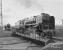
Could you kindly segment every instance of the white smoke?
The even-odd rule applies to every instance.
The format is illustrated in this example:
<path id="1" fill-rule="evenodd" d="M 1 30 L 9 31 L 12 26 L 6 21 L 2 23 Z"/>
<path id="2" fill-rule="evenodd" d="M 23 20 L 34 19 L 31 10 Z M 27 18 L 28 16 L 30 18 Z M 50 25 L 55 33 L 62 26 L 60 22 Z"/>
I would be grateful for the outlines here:
<path id="1" fill-rule="evenodd" d="M 26 7 L 24 8 L 28 8 L 35 7 L 37 9 L 41 10 L 42 12 L 43 8 L 43 4 L 42 6 L 39 2 L 39 0 L 16 0 L 17 2 L 15 3 L 20 3 L 20 5 Z"/>

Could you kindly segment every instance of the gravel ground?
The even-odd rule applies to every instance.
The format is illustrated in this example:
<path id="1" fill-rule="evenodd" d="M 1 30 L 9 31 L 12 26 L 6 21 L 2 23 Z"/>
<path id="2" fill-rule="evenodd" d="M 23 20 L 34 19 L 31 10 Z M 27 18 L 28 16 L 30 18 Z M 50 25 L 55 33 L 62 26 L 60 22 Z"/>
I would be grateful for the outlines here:
<path id="1" fill-rule="evenodd" d="M 63 41 L 62 43 L 58 42 L 60 43 L 52 43 L 48 45 L 41 49 L 44 50 L 63 50 Z"/>
<path id="2" fill-rule="evenodd" d="M 4 38 L 0 38 L 0 49 L 18 49 L 16 50 L 20 49 L 21 50 L 21 49 L 26 50 L 41 50 L 42 47 L 40 47 L 37 45 L 33 43 L 23 40 L 20 39 L 15 37 L 6 37 Z"/>
<path id="3" fill-rule="evenodd" d="M 0 31 L 0 49 L 9 49 L 7 50 L 11 49 L 15 50 L 13 49 L 19 50 L 17 49 L 22 50 L 63 50 L 63 41 L 57 41 L 59 40 L 54 41 L 57 43 L 51 43 L 44 47 L 39 47 L 39 46 L 35 44 L 30 42 L 31 41 L 27 41 L 16 37 L 11 37 L 12 32 L 10 31 Z M 63 39 L 62 36 L 61 39 Z"/>
<path id="4" fill-rule="evenodd" d="M 1 31 L 0 29 L 0 38 L 3 37 L 7 37 L 11 36 L 12 32 L 13 31 Z"/>
<path id="5" fill-rule="evenodd" d="M 63 50 L 63 39 L 62 41 L 58 40 L 54 40 L 55 42 L 56 43 L 51 43 L 46 46 L 41 49 L 43 50 Z M 63 38 L 63 37 L 62 36 L 62 38 Z"/>
<path id="6" fill-rule="evenodd" d="M 37 46 L 36 44 L 32 43 L 29 41 L 24 40 L 20 38 L 15 37 L 11 37 L 12 32 L 10 31 L 1 31 L 0 29 L 0 49 L 9 49 L 7 50 L 11 49 L 15 50 L 13 49 L 19 50 L 17 49 L 22 50 L 41 50 L 42 47 Z"/>

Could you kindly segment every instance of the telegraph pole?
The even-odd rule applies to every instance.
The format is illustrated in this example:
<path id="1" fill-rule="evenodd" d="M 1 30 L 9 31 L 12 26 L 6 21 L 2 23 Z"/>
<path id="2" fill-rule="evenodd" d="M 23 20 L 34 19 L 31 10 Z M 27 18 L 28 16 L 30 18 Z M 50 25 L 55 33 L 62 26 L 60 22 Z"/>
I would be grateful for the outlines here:
<path id="1" fill-rule="evenodd" d="M 2 10 L 2 0 L 1 1 L 1 26 L 3 30 L 3 21 Z"/>

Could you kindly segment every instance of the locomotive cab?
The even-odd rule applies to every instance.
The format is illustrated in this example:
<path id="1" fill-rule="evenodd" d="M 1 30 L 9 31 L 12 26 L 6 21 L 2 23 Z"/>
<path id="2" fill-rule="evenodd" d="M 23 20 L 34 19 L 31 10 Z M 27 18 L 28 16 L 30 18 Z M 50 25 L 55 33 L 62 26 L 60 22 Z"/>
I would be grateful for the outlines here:
<path id="1" fill-rule="evenodd" d="M 47 14 L 44 14 L 44 16 L 42 16 L 42 23 L 39 23 L 37 27 L 36 28 L 37 30 L 36 31 L 39 36 L 43 37 L 47 37 L 52 38 L 54 35 L 55 37 L 55 30 L 54 32 L 55 28 L 55 21 L 54 16 L 51 16 Z"/>

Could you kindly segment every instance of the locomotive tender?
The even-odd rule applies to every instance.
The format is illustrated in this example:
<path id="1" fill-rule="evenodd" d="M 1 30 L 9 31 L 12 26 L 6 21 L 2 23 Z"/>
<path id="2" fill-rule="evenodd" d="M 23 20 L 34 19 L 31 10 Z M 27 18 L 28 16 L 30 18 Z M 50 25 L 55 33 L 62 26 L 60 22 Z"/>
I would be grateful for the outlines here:
<path id="1" fill-rule="evenodd" d="M 51 39 L 54 35 L 55 37 L 55 20 L 54 16 L 49 16 L 51 15 L 44 13 L 39 14 L 41 15 L 33 16 L 33 17 L 29 19 L 29 18 L 24 19 L 17 22 L 16 23 L 16 27 L 13 31 L 13 34 L 15 34 L 27 37 L 29 38 L 36 39 L 46 38 Z"/>

